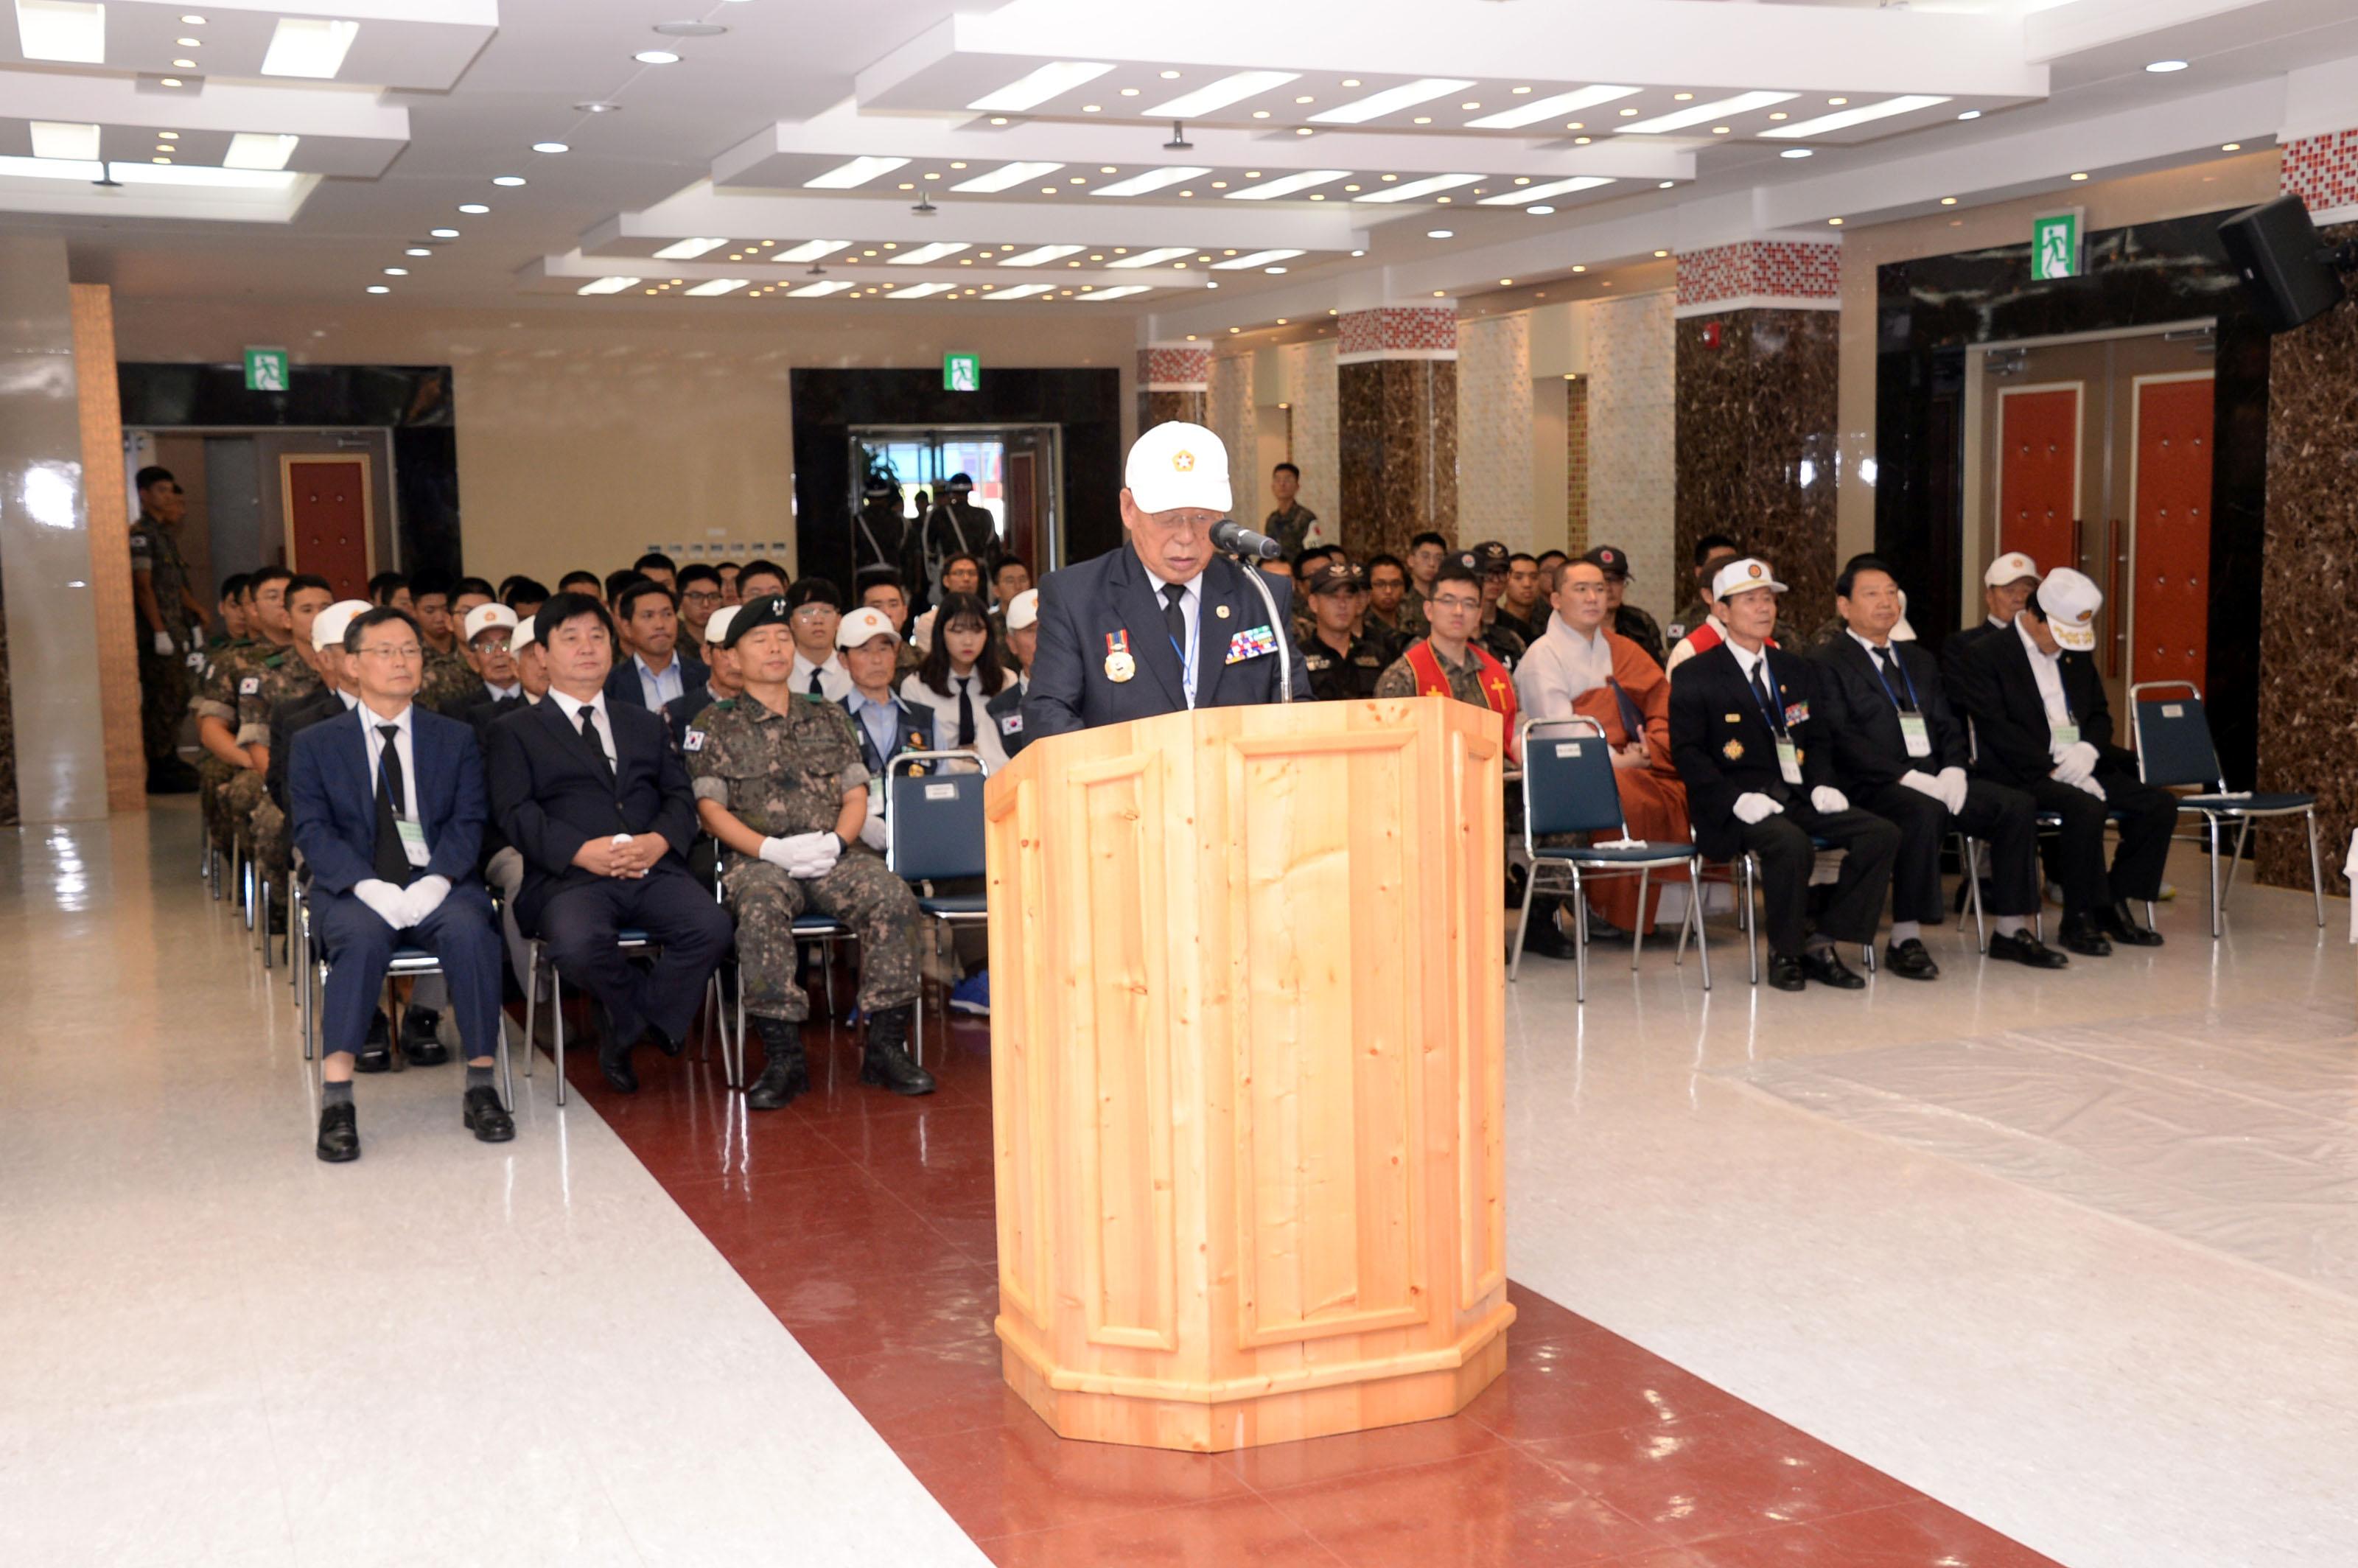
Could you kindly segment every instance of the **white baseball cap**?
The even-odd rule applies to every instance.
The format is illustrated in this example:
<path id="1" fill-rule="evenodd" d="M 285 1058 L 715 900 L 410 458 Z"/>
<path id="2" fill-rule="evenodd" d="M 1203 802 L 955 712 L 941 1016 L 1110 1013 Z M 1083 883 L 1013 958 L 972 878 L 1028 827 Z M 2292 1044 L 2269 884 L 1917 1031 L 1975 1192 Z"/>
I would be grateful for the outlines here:
<path id="1" fill-rule="evenodd" d="M 718 648 L 722 644 L 741 606 L 727 606 L 716 611 L 708 621 L 705 633 L 705 643 L 708 648 Z"/>
<path id="2" fill-rule="evenodd" d="M 1734 593 L 1762 588 L 1779 593 L 1787 591 L 1787 586 L 1775 579 L 1767 564 L 1755 557 L 1743 557 L 1724 565 L 1714 577 L 1712 596 L 1714 600 L 1723 600 Z"/>
<path id="3" fill-rule="evenodd" d="M 352 620 L 375 607 L 369 600 L 349 600 L 336 602 L 319 612 L 314 620 L 312 639 L 315 651 L 341 645 Z"/>
<path id="4" fill-rule="evenodd" d="M 2104 602 L 2104 594 L 2093 579 L 2075 569 L 2058 568 L 2043 579 L 2034 596 L 2051 633 L 2065 648 L 2083 652 L 2093 651 L 2097 640 L 2093 620 Z"/>
<path id="5" fill-rule="evenodd" d="M 1140 511 L 1155 514 L 1186 508 L 1227 514 L 1232 505 L 1228 451 L 1218 436 L 1202 426 L 1182 421 L 1168 421 L 1142 432 L 1129 452 L 1125 467 L 1125 483 Z"/>
<path id="6" fill-rule="evenodd" d="M 1036 624 L 1038 618 L 1038 589 L 1027 589 L 1017 595 L 1010 601 L 1005 612 L 1005 623 L 1009 631 L 1027 629 Z"/>
<path id="7" fill-rule="evenodd" d="M 477 606 L 466 613 L 463 624 L 463 640 L 471 644 L 478 634 L 492 627 L 504 627 L 513 634 L 520 623 L 514 611 L 503 604 L 493 602 Z"/>
<path id="8" fill-rule="evenodd" d="M 1904 589 L 1898 589 L 1898 596 L 1900 611 L 1900 617 L 1888 633 L 1891 641 L 1918 641 L 1916 633 L 1907 618 L 1908 597 Z"/>
<path id="9" fill-rule="evenodd" d="M 2042 577 L 2031 557 L 2021 552 L 2016 551 L 2003 554 L 1995 559 L 1985 570 L 1984 583 L 1989 587 L 2002 587 L 2027 578 L 2035 581 Z"/>
<path id="10" fill-rule="evenodd" d="M 871 607 L 863 607 L 844 616 L 839 624 L 837 641 L 838 650 L 861 646 L 881 635 L 899 637 L 891 621 L 882 611 Z"/>

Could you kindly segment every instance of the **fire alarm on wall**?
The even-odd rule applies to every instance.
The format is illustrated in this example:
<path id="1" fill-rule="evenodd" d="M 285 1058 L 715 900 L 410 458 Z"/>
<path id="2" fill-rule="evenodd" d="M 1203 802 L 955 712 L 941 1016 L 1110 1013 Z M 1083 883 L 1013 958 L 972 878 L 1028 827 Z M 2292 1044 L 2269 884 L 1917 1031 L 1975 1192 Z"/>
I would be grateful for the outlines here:
<path id="1" fill-rule="evenodd" d="M 1721 341 L 1721 324 L 1715 320 L 1704 322 L 1701 331 L 1701 341 L 1704 347 L 1711 349 L 1719 348 Z"/>

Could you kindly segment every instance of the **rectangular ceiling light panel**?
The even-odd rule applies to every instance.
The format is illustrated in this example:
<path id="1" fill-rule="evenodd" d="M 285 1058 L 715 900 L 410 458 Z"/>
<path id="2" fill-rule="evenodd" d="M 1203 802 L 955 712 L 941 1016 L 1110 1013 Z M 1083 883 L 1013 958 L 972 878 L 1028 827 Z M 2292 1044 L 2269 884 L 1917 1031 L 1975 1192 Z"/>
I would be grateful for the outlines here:
<path id="1" fill-rule="evenodd" d="M 1079 254 L 1086 247 L 1076 244 L 1051 244 L 1040 246 L 1001 258 L 998 265 L 1010 267 L 1025 267 L 1035 266 Z"/>
<path id="2" fill-rule="evenodd" d="M 1055 172 L 1065 166 L 1060 162 L 1014 162 L 959 182 L 949 189 L 961 193 L 996 193 Z"/>
<path id="3" fill-rule="evenodd" d="M 1617 134 L 1662 134 L 1765 108 L 1794 99 L 1798 93 L 1783 92 L 1753 92 L 1615 127 Z"/>
<path id="4" fill-rule="evenodd" d="M 1764 138 L 1804 138 L 1826 134 L 1949 103 L 1948 96 L 1920 95 L 1903 95 L 1875 103 L 1842 110 L 1801 123 L 1790 123 L 1773 126 L 1760 133 Z"/>
<path id="5" fill-rule="evenodd" d="M 1518 205 L 1591 189 L 1616 183 L 1610 177 L 1583 176 L 1517 189 L 1506 193 L 1481 199 L 1477 205 Z"/>
<path id="6" fill-rule="evenodd" d="M 1313 124 L 1358 124 L 1476 85 L 1471 80 L 1427 78 L 1411 81 L 1309 116 Z"/>
<path id="7" fill-rule="evenodd" d="M 359 28 L 358 22 L 297 17 L 280 17 L 260 70 L 264 75 L 329 80 L 336 78 Z"/>
<path id="8" fill-rule="evenodd" d="M 1077 300 L 1097 302 L 1136 295 L 1150 291 L 1151 286 L 1140 285 L 1131 285 L 1097 290 L 1091 293 L 1076 296 Z"/>
<path id="9" fill-rule="evenodd" d="M 1205 115 L 1297 80 L 1299 73 L 1275 70 L 1246 70 L 1231 74 L 1142 111 L 1145 117 L 1184 120 Z"/>
<path id="10" fill-rule="evenodd" d="M 97 124 L 36 120 L 30 123 L 29 129 L 33 156 L 39 158 L 97 160 L 101 151 L 101 127 Z"/>
<path id="11" fill-rule="evenodd" d="M 1089 195 L 1101 197 L 1128 197 L 1144 194 L 1212 173 L 1209 168 L 1174 166 L 1152 169 L 1138 175 L 1091 189 Z"/>
<path id="12" fill-rule="evenodd" d="M 1110 268 L 1138 268 L 1177 260 L 1194 254 L 1193 247 L 1164 247 L 1114 259 L 1106 264 Z"/>
<path id="13" fill-rule="evenodd" d="M 1111 63 L 1079 61 L 1055 61 L 1041 66 L 1009 85 L 969 103 L 968 109 L 983 113 L 1022 113 L 1114 70 Z"/>
<path id="14" fill-rule="evenodd" d="M 223 168 L 276 170 L 286 168 L 300 139 L 297 135 L 250 133 L 235 133 L 223 160 Z"/>
<path id="15" fill-rule="evenodd" d="M 850 280 L 830 279 L 804 285 L 785 291 L 789 297 L 822 297 L 859 287 Z"/>
<path id="16" fill-rule="evenodd" d="M 970 243 L 938 242 L 919 246 L 887 258 L 888 265 L 922 265 L 943 259 L 971 248 Z"/>
<path id="17" fill-rule="evenodd" d="M 1009 300 L 1019 299 L 1054 292 L 1055 286 L 1052 284 L 1039 283 L 1019 285 L 998 289 L 979 297 L 987 300 Z"/>
<path id="18" fill-rule="evenodd" d="M 773 259 L 781 262 L 797 263 L 813 262 L 849 247 L 851 242 L 826 240 L 813 240 L 777 253 Z"/>
<path id="19" fill-rule="evenodd" d="M 73 63 L 102 64 L 105 58 L 104 5 L 73 0 L 15 0 L 21 51 L 25 59 Z"/>
<path id="20" fill-rule="evenodd" d="M 1365 203 L 1387 203 L 1412 200 L 1476 183 L 1486 178 L 1478 174 L 1450 174 L 1441 175 L 1386 187 L 1353 198 L 1354 201 Z"/>
<path id="21" fill-rule="evenodd" d="M 643 280 L 637 277 L 619 276 L 607 276 L 593 280 L 577 289 L 577 294 L 582 296 L 597 296 L 616 294 L 640 285 Z"/>
<path id="22" fill-rule="evenodd" d="M 678 260 L 695 259 L 710 251 L 720 248 L 729 243 L 725 237 L 692 237 L 676 241 L 654 251 L 653 254 L 655 259 Z"/>
<path id="23" fill-rule="evenodd" d="M 1233 200 L 1271 200 L 1289 196 L 1347 178 L 1350 171 L 1329 169 L 1303 171 L 1227 192 L 1227 198 Z"/>
<path id="24" fill-rule="evenodd" d="M 1616 85 L 1598 85 L 1529 103 L 1468 121 L 1467 127 L 1484 129 L 1517 129 L 1627 98 L 1639 92 L 1639 88 Z"/>
<path id="25" fill-rule="evenodd" d="M 854 189 L 907 164 L 911 159 L 896 157 L 862 157 L 853 158 L 803 183 L 806 189 Z"/>
<path id="26" fill-rule="evenodd" d="M 748 287 L 750 280 L 741 278 L 717 278 L 687 288 L 684 292 L 689 296 L 703 297 L 719 297 Z"/>
<path id="27" fill-rule="evenodd" d="M 891 299 L 918 299 L 953 291 L 957 286 L 948 283 L 930 282 L 897 288 L 885 297 Z"/>
<path id="28" fill-rule="evenodd" d="M 1296 249 L 1268 249 L 1213 263 L 1213 270 L 1247 270 L 1256 267 L 1282 262 L 1304 254 L 1303 251 Z"/>

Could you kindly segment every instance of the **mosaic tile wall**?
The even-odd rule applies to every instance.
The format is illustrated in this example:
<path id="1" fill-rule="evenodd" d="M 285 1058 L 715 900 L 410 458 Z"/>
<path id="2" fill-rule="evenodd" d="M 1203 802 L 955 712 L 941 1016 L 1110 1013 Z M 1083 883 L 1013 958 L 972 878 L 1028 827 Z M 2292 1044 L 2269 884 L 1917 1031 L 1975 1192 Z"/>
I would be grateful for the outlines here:
<path id="1" fill-rule="evenodd" d="M 2358 204 L 2358 128 L 2318 136 L 2294 138 L 2283 144 L 2281 175 L 2285 190 L 2300 195 L 2312 213 Z"/>
<path id="2" fill-rule="evenodd" d="M 1532 507 L 1533 408 L 1530 365 L 1528 314 L 1518 313 L 1459 324 L 1457 373 L 1457 515 L 1460 538 L 1468 541 L 1498 539 L 1512 549 L 1531 549 L 1534 533 Z"/>
<path id="3" fill-rule="evenodd" d="M 1302 470 L 1301 502 L 1319 516 L 1336 525 L 1348 525 L 1342 503 L 1336 340 L 1330 338 L 1282 347 L 1293 388 L 1291 459 Z"/>
<path id="4" fill-rule="evenodd" d="M 1664 620 L 1676 613 L 1678 591 L 1688 578 L 1674 568 L 1675 495 L 1675 367 L 1672 293 L 1664 290 L 1622 299 L 1592 301 L 1586 306 L 1590 373 L 1586 385 L 1588 502 L 1587 534 L 1591 544 L 1611 544 L 1628 553 L 1633 568 L 1629 598 Z"/>

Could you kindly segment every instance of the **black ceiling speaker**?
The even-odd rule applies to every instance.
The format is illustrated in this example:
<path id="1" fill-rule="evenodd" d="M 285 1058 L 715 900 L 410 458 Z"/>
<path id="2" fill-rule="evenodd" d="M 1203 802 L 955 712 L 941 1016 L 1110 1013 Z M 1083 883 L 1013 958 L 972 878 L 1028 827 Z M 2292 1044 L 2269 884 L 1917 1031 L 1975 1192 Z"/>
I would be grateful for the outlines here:
<path id="1" fill-rule="evenodd" d="M 2222 244 L 2243 281 L 2246 294 L 2268 331 L 2280 332 L 2296 328 L 2333 308 L 2345 295 L 2337 268 L 2353 265 L 2353 247 L 2333 248 L 2321 241 L 2299 196 L 2288 194 L 2233 216 L 2219 229 Z"/>

